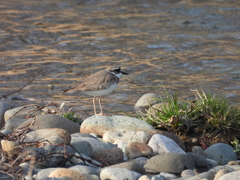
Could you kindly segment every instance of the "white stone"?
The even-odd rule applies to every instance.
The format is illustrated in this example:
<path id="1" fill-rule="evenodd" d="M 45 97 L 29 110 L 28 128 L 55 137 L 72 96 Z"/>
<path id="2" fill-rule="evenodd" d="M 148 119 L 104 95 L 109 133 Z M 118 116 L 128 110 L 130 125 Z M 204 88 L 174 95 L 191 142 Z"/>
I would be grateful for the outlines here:
<path id="1" fill-rule="evenodd" d="M 75 136 L 74 140 L 75 138 L 74 142 L 76 143 L 79 142 L 84 141 L 88 142 L 92 147 L 92 149 L 93 153 L 98 152 L 100 150 L 110 149 L 110 148 L 107 144 L 102 142 L 95 138 L 89 137 L 80 137 L 79 135 L 78 139 L 77 141 Z"/>
<path id="2" fill-rule="evenodd" d="M 121 142 L 119 143 L 118 143 L 117 147 L 121 149 L 123 153 L 124 157 L 124 161 L 127 161 L 128 159 L 128 158 L 126 154 L 126 146 L 129 144 L 125 142 Z"/>
<path id="3" fill-rule="evenodd" d="M 145 131 L 152 130 L 155 128 L 144 121 L 136 118 L 125 116 L 116 116 L 118 115 L 111 116 L 107 116 L 95 115 L 93 116 L 92 116 L 83 121 L 83 122 L 81 125 L 80 132 L 83 133 L 94 133 L 98 135 L 103 136 L 103 134 L 109 130 L 120 129 L 130 130 L 137 131 Z"/>
<path id="4" fill-rule="evenodd" d="M 176 142 L 169 138 L 165 136 L 158 134 L 154 134 L 156 135 L 153 135 L 148 144 L 153 150 L 153 152 L 157 154 L 166 153 L 173 153 L 186 154 L 186 152 L 182 150 Z"/>
<path id="5" fill-rule="evenodd" d="M 159 100 L 160 96 L 158 94 L 152 93 L 147 93 L 145 94 L 139 99 L 135 105 L 135 107 L 148 106 L 155 103 L 159 102 Z"/>
<path id="6" fill-rule="evenodd" d="M 167 178 L 168 179 L 175 179 L 178 177 L 176 175 L 171 173 L 162 172 L 159 174 Z"/>
<path id="7" fill-rule="evenodd" d="M 122 129 L 120 130 L 110 130 L 106 132 L 103 136 L 103 141 L 106 142 L 110 142 L 114 144 L 119 144 L 117 143 L 124 142 L 128 143 L 132 142 L 147 143 L 151 137 L 149 134 L 143 131 L 139 131 L 127 130 Z"/>
<path id="8" fill-rule="evenodd" d="M 137 173 L 138 172 L 131 171 L 127 169 L 123 168 L 105 168 L 101 171 L 100 175 L 100 179 L 104 179 L 119 180 L 127 179 L 132 180 L 138 180 L 139 177 L 141 177 L 141 174 Z"/>

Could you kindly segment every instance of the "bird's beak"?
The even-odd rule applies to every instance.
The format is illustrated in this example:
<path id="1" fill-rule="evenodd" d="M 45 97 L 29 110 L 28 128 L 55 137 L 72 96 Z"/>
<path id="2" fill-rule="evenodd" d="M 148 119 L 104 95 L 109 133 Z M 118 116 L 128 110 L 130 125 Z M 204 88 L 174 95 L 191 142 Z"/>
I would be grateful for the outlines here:
<path id="1" fill-rule="evenodd" d="M 128 75 L 128 73 L 121 71 L 122 74 L 127 75 Z"/>

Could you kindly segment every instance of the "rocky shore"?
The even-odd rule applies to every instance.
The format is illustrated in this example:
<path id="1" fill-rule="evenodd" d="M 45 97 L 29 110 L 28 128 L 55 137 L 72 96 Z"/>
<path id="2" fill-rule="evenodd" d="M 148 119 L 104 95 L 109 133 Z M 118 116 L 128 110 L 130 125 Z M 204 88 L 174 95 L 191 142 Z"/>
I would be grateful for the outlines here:
<path id="1" fill-rule="evenodd" d="M 109 179 L 114 180 L 185 180 L 237 180 L 240 176 L 240 167 L 237 155 L 232 146 L 224 143 L 216 143 L 204 150 L 199 146 L 194 146 L 191 152 L 187 152 L 184 143 L 174 134 L 165 131 L 157 130 L 152 126 L 142 120 L 132 117 L 115 115 L 107 116 L 103 116 L 97 115 L 86 118 L 80 125 L 68 119 L 56 114 L 46 113 L 46 109 L 51 107 L 40 108 L 32 105 L 12 108 L 10 102 L 0 102 L 0 123 L 4 126 L 1 132 L 1 150 L 2 156 L 0 170 L 0 179 L 8 178 L 13 179 L 20 177 L 20 173 L 27 179 L 49 180 L 53 179 L 58 180 L 62 179 L 67 180 L 105 180 Z M 10 166 L 9 156 L 12 161 Z"/>

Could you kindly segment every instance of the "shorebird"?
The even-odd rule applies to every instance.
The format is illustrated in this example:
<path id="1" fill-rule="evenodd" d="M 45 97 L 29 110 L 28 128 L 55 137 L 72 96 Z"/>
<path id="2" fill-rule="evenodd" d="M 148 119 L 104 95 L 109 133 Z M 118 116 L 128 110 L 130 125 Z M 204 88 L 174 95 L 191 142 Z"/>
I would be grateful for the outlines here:
<path id="1" fill-rule="evenodd" d="M 109 67 L 104 70 L 101 70 L 91 75 L 85 79 L 82 83 L 77 86 L 67 90 L 63 91 L 63 93 L 70 93 L 81 92 L 87 95 L 94 96 L 93 101 L 94 111 L 95 115 L 100 115 L 104 115 L 102 108 L 101 101 L 102 96 L 109 94 L 116 88 L 119 82 L 119 78 L 124 74 L 124 75 L 128 75 L 128 73 L 122 71 L 120 67 Z M 96 107 L 96 97 L 99 97 L 99 102 L 100 112 L 101 113 L 97 114 Z"/>

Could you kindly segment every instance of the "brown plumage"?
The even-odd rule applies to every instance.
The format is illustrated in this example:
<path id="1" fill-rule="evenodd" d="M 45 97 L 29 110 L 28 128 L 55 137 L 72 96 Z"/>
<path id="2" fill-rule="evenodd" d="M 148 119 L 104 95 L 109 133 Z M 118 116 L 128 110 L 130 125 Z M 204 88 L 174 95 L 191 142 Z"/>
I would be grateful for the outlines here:
<path id="1" fill-rule="evenodd" d="M 113 76 L 110 72 L 108 72 L 105 70 L 101 70 L 91 75 L 85 79 L 82 83 L 77 86 L 70 89 L 64 91 L 64 92 L 69 93 L 74 93 L 80 91 L 91 91 L 102 90 L 106 89 L 112 84 L 115 82 L 117 83 L 119 82 L 119 78 L 117 76 Z"/>
<path id="2" fill-rule="evenodd" d="M 108 67 L 107 69 L 99 71 L 93 74 L 87 78 L 80 84 L 77 86 L 67 90 L 63 91 L 63 93 L 70 93 L 81 92 L 88 95 L 93 96 L 94 96 L 93 101 L 95 115 L 96 113 L 96 107 L 95 103 L 96 99 L 96 96 L 102 96 L 106 95 L 110 93 L 117 87 L 119 80 L 119 79 L 122 75 L 123 74 L 128 75 L 128 74 L 120 70 L 122 69 L 118 67 L 117 68 L 113 67 Z M 103 114 L 101 103 L 101 98 L 99 98 L 99 103 L 101 111 L 100 115 L 104 115 Z"/>

